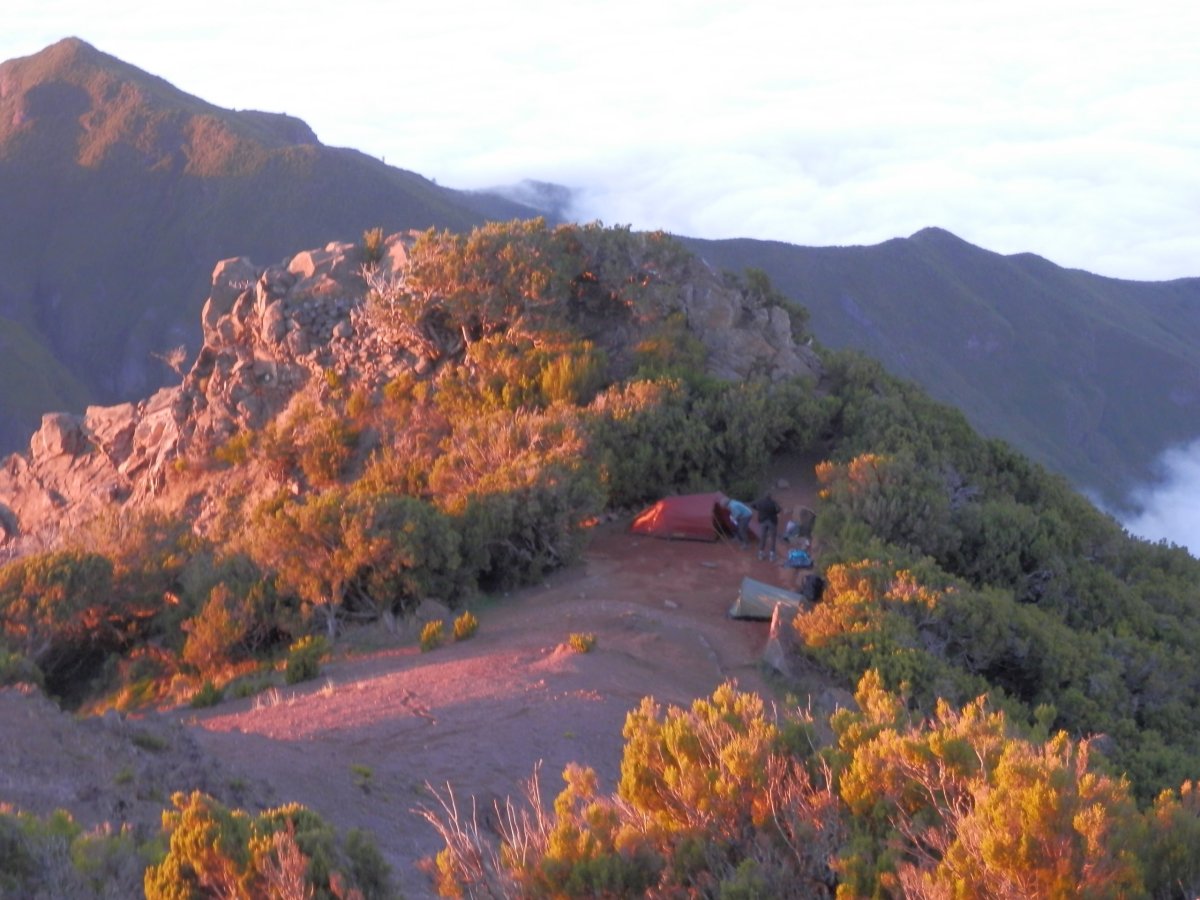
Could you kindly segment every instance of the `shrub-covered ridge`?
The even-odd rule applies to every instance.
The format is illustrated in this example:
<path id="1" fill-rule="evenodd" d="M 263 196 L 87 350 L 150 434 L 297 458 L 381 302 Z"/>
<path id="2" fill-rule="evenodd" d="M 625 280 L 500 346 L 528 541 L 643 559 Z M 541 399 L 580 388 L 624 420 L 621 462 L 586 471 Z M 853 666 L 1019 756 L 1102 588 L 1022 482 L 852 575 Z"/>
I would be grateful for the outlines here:
<path id="1" fill-rule="evenodd" d="M 225 272 L 208 310 L 211 340 L 177 391 L 137 411 L 133 431 L 58 428 L 40 441 L 70 460 L 120 459 L 127 481 L 65 541 L 0 567 L 4 680 L 36 679 L 68 703 L 127 708 L 204 697 L 272 673 L 288 647 L 311 647 L 314 632 L 335 640 L 347 621 L 395 621 L 433 595 L 456 607 L 478 593 L 531 582 L 579 557 L 592 516 L 675 491 L 722 488 L 735 494 L 754 492 L 773 453 L 783 449 L 822 457 L 816 539 L 828 588 L 821 603 L 795 617 L 800 650 L 830 677 L 859 688 L 860 711 L 835 718 L 833 746 L 794 746 L 820 729 L 768 723 L 756 700 L 726 691 L 688 718 L 646 707 L 627 729 L 631 761 L 615 799 L 605 797 L 587 772 L 573 769 L 552 818 L 531 818 L 521 861 L 499 856 L 494 871 L 535 894 L 685 890 L 716 896 L 762 896 L 800 883 L 851 894 L 939 893 L 956 873 L 975 871 L 982 896 L 994 890 L 1092 891 L 1103 879 L 1127 893 L 1170 896 L 1197 876 L 1177 862 L 1193 837 L 1200 683 L 1188 662 L 1200 614 L 1200 564 L 1180 549 L 1133 540 L 1076 493 L 1001 443 L 976 436 L 961 417 L 856 355 L 797 350 L 804 317 L 756 273 L 718 277 L 664 236 L 517 222 L 459 235 L 432 232 L 370 246 L 350 275 L 341 251 L 303 271 L 266 273 L 244 287 Z M 982 820 L 1007 821 L 1042 796 L 1060 812 L 1044 820 L 1047 846 L 1062 846 L 1063 871 L 1044 871 L 1029 847 L 996 845 Z M 451 851 L 437 870 L 446 890 L 465 876 Z M 6 468 L 9 487 L 46 464 L 36 458 Z M 728 353 L 753 350 L 737 372 L 726 369 Z M 353 281 L 356 297 L 334 296 Z"/>

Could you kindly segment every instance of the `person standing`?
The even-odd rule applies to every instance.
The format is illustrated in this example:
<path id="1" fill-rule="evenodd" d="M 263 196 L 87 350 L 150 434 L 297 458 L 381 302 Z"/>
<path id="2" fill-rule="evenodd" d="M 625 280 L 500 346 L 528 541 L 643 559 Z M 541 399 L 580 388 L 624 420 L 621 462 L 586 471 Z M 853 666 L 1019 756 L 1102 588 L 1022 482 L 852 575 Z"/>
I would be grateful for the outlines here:
<path id="1" fill-rule="evenodd" d="M 758 557 L 760 560 L 769 557 L 770 561 L 774 562 L 776 558 L 776 540 L 778 525 L 778 519 L 781 509 L 769 492 L 751 504 L 758 514 L 760 536 Z"/>
<path id="2" fill-rule="evenodd" d="M 753 510 L 744 503 L 735 499 L 726 499 L 724 505 L 729 513 L 739 545 L 744 549 L 748 546 L 748 531 L 749 523 L 753 515 Z"/>

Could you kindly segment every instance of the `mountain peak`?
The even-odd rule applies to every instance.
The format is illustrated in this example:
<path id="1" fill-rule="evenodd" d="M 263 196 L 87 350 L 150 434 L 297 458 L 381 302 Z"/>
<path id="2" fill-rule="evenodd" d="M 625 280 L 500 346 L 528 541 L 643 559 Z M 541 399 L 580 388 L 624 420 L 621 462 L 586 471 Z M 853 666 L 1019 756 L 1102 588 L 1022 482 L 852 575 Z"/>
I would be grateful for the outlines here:
<path id="1" fill-rule="evenodd" d="M 12 60 L 5 65 L 25 65 L 36 64 L 43 75 L 58 69 L 68 68 L 80 62 L 96 62 L 104 55 L 92 45 L 79 37 L 69 36 L 58 41 L 29 56 Z"/>
<path id="2" fill-rule="evenodd" d="M 225 110 L 182 91 L 161 78 L 107 54 L 76 37 L 68 37 L 31 56 L 0 64 L 0 105 L 11 108 L 0 115 L 0 153 L 14 153 L 16 144 L 34 158 L 50 157 L 91 168 L 113 160 L 122 160 L 148 171 L 183 171 L 197 176 L 243 174 L 261 167 L 272 152 L 320 143 L 307 124 L 293 117 L 262 112 Z"/>
<path id="3" fill-rule="evenodd" d="M 967 245 L 966 241 L 944 228 L 933 226 L 921 229 L 910 236 L 909 240 L 916 242 L 960 245 Z"/>

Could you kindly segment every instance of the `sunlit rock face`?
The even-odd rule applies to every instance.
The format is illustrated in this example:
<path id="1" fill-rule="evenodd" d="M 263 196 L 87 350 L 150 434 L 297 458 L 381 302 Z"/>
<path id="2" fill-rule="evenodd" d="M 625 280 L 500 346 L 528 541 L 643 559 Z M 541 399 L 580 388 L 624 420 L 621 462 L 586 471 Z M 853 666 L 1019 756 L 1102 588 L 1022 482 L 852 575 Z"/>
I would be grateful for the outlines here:
<path id="1" fill-rule="evenodd" d="M 110 510 L 131 513 L 158 508 L 173 512 L 186 505 L 197 522 L 203 521 L 211 494 L 244 488 L 223 483 L 221 468 L 210 464 L 215 451 L 237 434 L 266 428 L 302 394 L 320 407 L 331 382 L 372 393 L 406 370 L 419 377 L 435 377 L 437 366 L 455 364 L 454 360 L 434 360 L 375 328 L 365 310 L 369 277 L 376 285 L 404 279 L 415 232 L 390 235 L 369 271 L 357 244 L 333 243 L 263 267 L 242 256 L 217 262 L 201 317 L 203 344 L 179 382 L 138 402 L 89 407 L 84 416 L 48 413 L 23 454 L 12 454 L 0 468 L 0 556 L 9 557 L 49 546 Z M 718 378 L 819 376 L 820 362 L 809 348 L 794 344 L 788 312 L 743 292 L 697 258 L 685 255 L 667 272 L 653 272 L 658 285 L 655 315 L 678 314 L 706 350 L 710 374 Z M 588 324 L 590 335 L 615 358 L 629 358 L 639 336 L 635 321 L 602 319 Z M 255 472 L 252 458 L 240 477 L 264 484 L 270 475 Z"/>

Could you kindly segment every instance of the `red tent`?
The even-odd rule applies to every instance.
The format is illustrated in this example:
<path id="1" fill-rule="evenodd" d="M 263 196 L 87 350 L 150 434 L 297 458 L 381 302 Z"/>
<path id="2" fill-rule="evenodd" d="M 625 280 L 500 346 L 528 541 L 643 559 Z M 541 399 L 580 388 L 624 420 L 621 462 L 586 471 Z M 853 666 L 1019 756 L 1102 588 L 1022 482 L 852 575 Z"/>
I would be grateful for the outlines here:
<path id="1" fill-rule="evenodd" d="M 665 497 L 639 514 L 632 523 L 631 532 L 669 539 L 704 540 L 714 541 L 722 534 L 732 535 L 734 531 L 728 512 L 721 504 L 726 498 L 722 492 Z"/>

